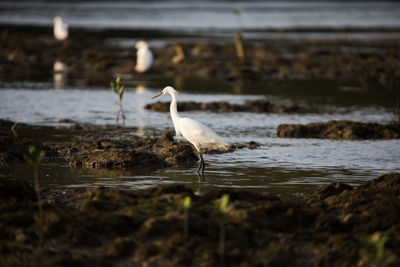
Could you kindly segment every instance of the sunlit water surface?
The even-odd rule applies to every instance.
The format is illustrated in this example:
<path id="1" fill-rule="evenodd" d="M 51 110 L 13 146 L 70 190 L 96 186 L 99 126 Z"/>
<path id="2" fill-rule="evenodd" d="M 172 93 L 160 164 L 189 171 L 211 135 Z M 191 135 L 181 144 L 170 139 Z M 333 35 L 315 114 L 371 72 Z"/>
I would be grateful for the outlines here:
<path id="1" fill-rule="evenodd" d="M 331 120 L 350 120 L 368 122 L 390 122 L 396 118 L 392 109 L 378 105 L 358 106 L 326 105 L 326 100 L 317 101 L 310 96 L 304 96 L 302 105 L 306 106 L 309 98 L 318 112 L 294 114 L 215 113 L 207 112 L 182 112 L 181 116 L 187 116 L 200 121 L 207 125 L 232 143 L 243 143 L 254 141 L 262 145 L 257 149 L 241 149 L 231 153 L 212 155 L 206 155 L 206 181 L 200 186 L 196 172 L 197 165 L 190 168 L 181 168 L 175 167 L 151 172 L 147 171 L 73 170 L 63 158 L 44 162 L 41 171 L 41 182 L 49 186 L 58 187 L 107 186 L 128 189 L 139 189 L 167 183 L 184 183 L 196 190 L 203 191 L 221 187 L 230 187 L 272 192 L 285 196 L 312 192 L 318 186 L 334 181 L 340 181 L 356 185 L 373 178 L 382 173 L 400 171 L 400 140 L 348 141 L 313 139 L 285 139 L 276 137 L 276 128 L 281 123 L 306 123 Z M 107 88 L 92 89 L 72 88 L 61 90 L 54 90 L 52 84 L 40 83 L 26 83 L 24 84 L 3 84 L 0 93 L 0 118 L 41 125 L 59 125 L 59 119 L 67 118 L 80 123 L 105 124 L 114 124 L 118 108 L 117 96 Z M 150 98 L 157 92 L 154 88 L 139 87 L 129 88 L 122 101 L 126 111 L 126 125 L 137 130 L 130 134 L 151 135 L 173 130 L 172 122 L 168 113 L 151 112 L 143 109 L 144 104 L 156 101 Z M 214 92 L 191 93 L 184 91 L 179 96 L 179 101 L 226 101 L 234 103 L 241 103 L 248 99 L 268 99 L 274 102 L 287 102 L 288 98 L 282 95 L 216 93 L 218 89 L 214 88 Z M 25 179 L 31 175 L 29 169 L 24 166 L 17 165 L 1 169 L 2 175 Z M 163 96 L 158 100 L 169 101 L 170 96 Z"/>

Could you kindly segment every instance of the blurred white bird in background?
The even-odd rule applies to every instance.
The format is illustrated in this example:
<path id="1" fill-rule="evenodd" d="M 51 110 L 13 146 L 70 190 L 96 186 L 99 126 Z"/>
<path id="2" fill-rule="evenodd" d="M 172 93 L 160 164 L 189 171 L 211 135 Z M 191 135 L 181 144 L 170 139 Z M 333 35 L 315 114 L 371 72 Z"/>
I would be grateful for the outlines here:
<path id="1" fill-rule="evenodd" d="M 202 148 L 225 150 L 229 149 L 229 143 L 227 142 L 208 127 L 201 123 L 189 118 L 184 118 L 180 117 L 177 111 L 177 98 L 178 92 L 172 86 L 167 86 L 160 92 L 152 97 L 155 98 L 162 95 L 169 94 L 171 95 L 172 99 L 170 106 L 170 112 L 173 123 L 175 128 L 176 136 L 182 136 L 193 145 L 198 152 L 201 160 L 200 164 L 197 170 L 199 174 L 201 168 L 203 176 L 205 167 L 204 160 L 202 156 L 201 149 Z"/>
<path id="2" fill-rule="evenodd" d="M 53 29 L 54 33 L 54 37 L 58 40 L 63 40 L 67 39 L 68 35 L 68 24 L 65 24 L 60 16 L 56 16 L 53 21 L 54 23 L 54 27 Z"/>
<path id="3" fill-rule="evenodd" d="M 136 71 L 142 73 L 148 70 L 151 66 L 153 62 L 153 54 L 149 48 L 148 44 L 144 41 L 138 41 L 135 46 L 137 50 L 137 57 L 136 68 L 135 66 Z"/>

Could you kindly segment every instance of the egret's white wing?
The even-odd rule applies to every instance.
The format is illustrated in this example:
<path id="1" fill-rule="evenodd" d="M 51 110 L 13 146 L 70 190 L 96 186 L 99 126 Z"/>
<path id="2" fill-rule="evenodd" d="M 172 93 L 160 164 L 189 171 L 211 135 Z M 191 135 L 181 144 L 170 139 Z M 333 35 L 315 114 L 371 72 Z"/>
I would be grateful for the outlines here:
<path id="1" fill-rule="evenodd" d="M 212 130 L 203 124 L 192 119 L 188 118 L 182 118 L 179 123 L 180 132 L 189 142 L 197 144 L 201 147 L 210 148 L 227 149 L 229 145 L 225 140 L 219 136 Z"/>

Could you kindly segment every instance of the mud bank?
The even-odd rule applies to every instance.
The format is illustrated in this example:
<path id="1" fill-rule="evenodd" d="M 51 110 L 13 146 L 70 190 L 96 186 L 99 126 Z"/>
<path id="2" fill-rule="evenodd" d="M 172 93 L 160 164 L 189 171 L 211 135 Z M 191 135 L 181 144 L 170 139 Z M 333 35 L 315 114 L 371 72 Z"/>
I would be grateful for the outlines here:
<path id="1" fill-rule="evenodd" d="M 11 164 L 24 162 L 30 146 L 35 146 L 46 153 L 46 159 L 51 159 L 61 157 L 65 158 L 74 167 L 102 168 L 115 169 L 124 169 L 147 168 L 156 169 L 174 165 L 194 164 L 198 159 L 189 143 L 176 143 L 173 139 L 172 134 L 166 133 L 159 138 L 149 138 L 134 136 L 125 136 L 115 140 L 116 131 L 114 127 L 110 126 L 100 126 L 72 124 L 69 128 L 63 127 L 56 127 L 34 126 L 23 124 L 19 124 L 15 127 L 18 137 L 13 136 L 10 129 L 13 123 L 9 121 L 0 120 L 0 142 L 0 164 Z"/>
<path id="2" fill-rule="evenodd" d="M 73 168 L 120 169 L 130 170 L 141 169 L 153 170 L 173 166 L 193 166 L 199 159 L 195 150 L 188 142 L 177 142 L 173 137 L 173 133 L 163 133 L 158 137 L 153 138 L 134 136 L 130 134 L 135 129 L 124 128 L 117 130 L 112 126 L 83 125 L 71 122 L 69 127 L 34 126 L 21 123 L 15 127 L 16 137 L 12 134 L 11 128 L 14 122 L 0 119 L 0 166 L 25 162 L 30 146 L 35 146 L 46 153 L 45 161 L 57 158 L 65 158 Z M 232 144 L 227 151 L 213 150 L 203 150 L 202 153 L 224 153 L 247 147 L 253 149 L 259 146 L 256 142 L 250 142 L 246 144 Z"/>
<path id="3" fill-rule="evenodd" d="M 375 123 L 366 123 L 347 121 L 330 121 L 326 122 L 322 122 L 310 123 L 305 125 L 299 124 L 282 124 L 277 127 L 277 136 L 287 138 L 315 138 L 338 139 L 354 140 L 357 139 L 400 139 L 400 124 L 398 123 L 381 124 Z"/>
<path id="4" fill-rule="evenodd" d="M 53 40 L 51 31 L 30 29 L 28 33 L 23 28 L 3 25 L 0 46 L 0 79 L 24 79 L 47 78 L 53 74 L 53 64 L 58 59 L 66 64 L 69 78 L 86 79 L 90 84 L 107 85 L 114 75 L 127 74 L 134 79 L 157 75 L 165 77 L 185 77 L 214 78 L 232 82 L 256 82 L 296 80 L 325 79 L 339 81 L 353 81 L 365 87 L 376 86 L 391 88 L 400 85 L 400 73 L 398 67 L 400 60 L 399 43 L 395 41 L 344 41 L 330 40 L 308 41 L 288 40 L 263 43 L 245 43 L 245 60 L 238 60 L 233 43 L 218 44 L 204 43 L 192 43 L 168 44 L 151 48 L 155 57 L 154 64 L 148 74 L 135 74 L 136 51 L 131 47 L 124 47 L 115 42 L 111 42 L 113 35 L 111 30 L 106 37 L 102 36 L 103 32 L 89 31 L 72 31 L 69 39 L 61 42 Z M 126 32 L 127 37 L 133 33 Z"/>
<path id="5" fill-rule="evenodd" d="M 248 100 L 243 104 L 235 104 L 222 101 L 223 102 L 216 102 L 202 103 L 190 101 L 188 102 L 179 102 L 177 107 L 179 111 L 209 111 L 222 113 L 225 112 L 243 112 L 266 113 L 291 113 L 300 112 L 300 107 L 294 104 L 290 105 L 274 104 L 266 100 Z M 169 112 L 170 104 L 169 102 L 157 102 L 152 104 L 146 104 L 143 108 L 159 112 Z"/>
<path id="6" fill-rule="evenodd" d="M 340 183 L 333 183 L 322 188 L 310 196 L 292 200 L 283 200 L 269 193 L 257 193 L 231 189 L 219 190 L 199 196 L 186 187 L 179 185 L 166 185 L 139 191 L 124 191 L 102 188 L 75 189 L 70 191 L 42 190 L 41 197 L 44 202 L 43 245 L 39 244 L 39 231 L 36 196 L 30 184 L 0 179 L 0 255 L 0 265 L 5 266 L 67 266 L 75 265 L 86 266 L 218 266 L 222 258 L 226 266 L 252 266 L 259 265 L 282 266 L 370 266 L 376 256 L 376 245 L 385 238 L 383 256 L 378 263 L 387 266 L 400 266 L 400 204 L 398 200 L 400 193 L 400 174 L 385 174 L 356 188 Z M 222 216 L 214 207 L 213 201 L 223 194 L 230 194 L 230 210 Z M 191 196 L 192 205 L 188 213 L 188 237 L 183 237 L 185 214 L 180 203 L 185 196 Z M 218 253 L 220 227 L 223 220 L 226 233 L 225 250 L 222 257 Z"/>

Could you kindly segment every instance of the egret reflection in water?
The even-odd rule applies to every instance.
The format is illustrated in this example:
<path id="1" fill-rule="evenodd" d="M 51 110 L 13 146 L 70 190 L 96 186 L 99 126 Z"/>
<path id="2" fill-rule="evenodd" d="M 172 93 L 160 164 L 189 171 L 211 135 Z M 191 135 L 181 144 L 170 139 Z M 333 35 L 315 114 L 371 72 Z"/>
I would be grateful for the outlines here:
<path id="1" fill-rule="evenodd" d="M 67 74 L 67 67 L 65 63 L 59 60 L 56 60 L 53 65 L 53 75 L 54 87 L 57 91 L 58 90 L 65 88 L 66 84 Z"/>
<path id="2" fill-rule="evenodd" d="M 136 86 L 136 93 L 135 98 L 136 96 L 138 105 L 136 105 L 137 123 L 137 129 L 136 133 L 140 136 L 145 136 L 145 125 L 146 125 L 144 117 L 145 116 L 143 106 L 147 103 L 146 100 L 146 94 L 148 90 L 146 86 L 142 83 L 141 83 Z"/>

